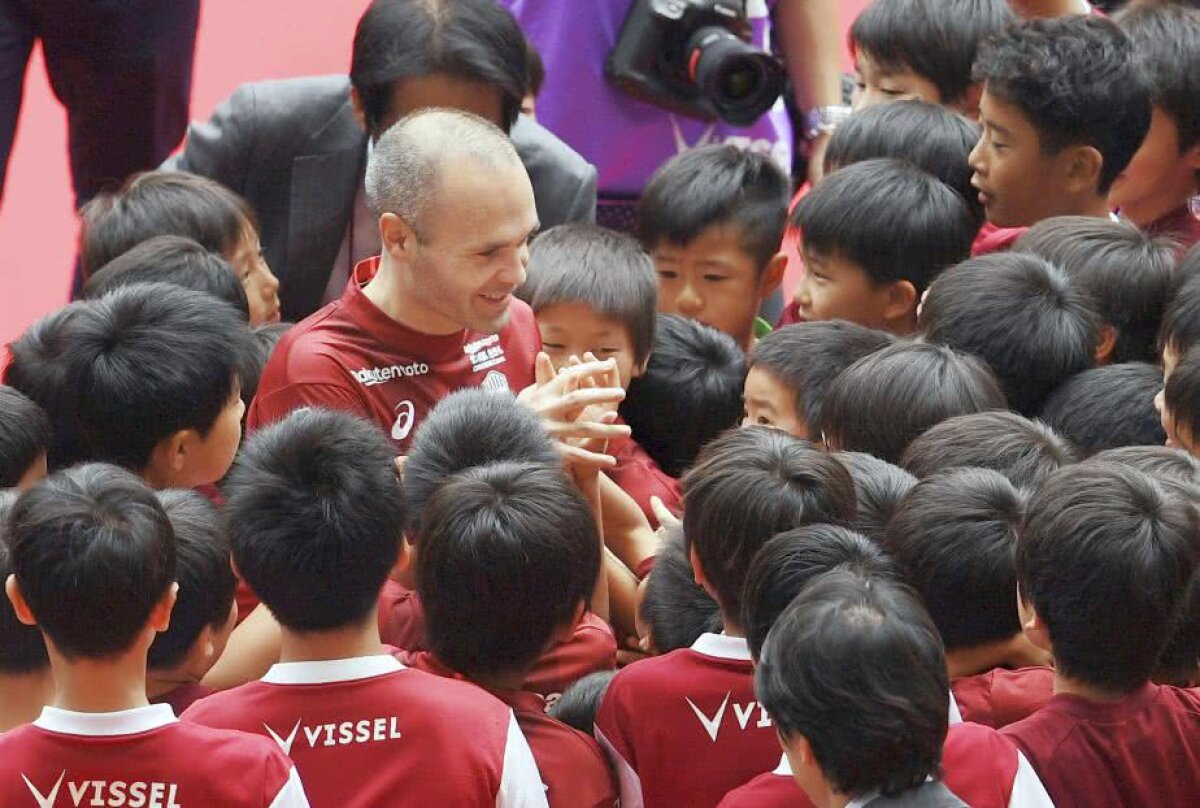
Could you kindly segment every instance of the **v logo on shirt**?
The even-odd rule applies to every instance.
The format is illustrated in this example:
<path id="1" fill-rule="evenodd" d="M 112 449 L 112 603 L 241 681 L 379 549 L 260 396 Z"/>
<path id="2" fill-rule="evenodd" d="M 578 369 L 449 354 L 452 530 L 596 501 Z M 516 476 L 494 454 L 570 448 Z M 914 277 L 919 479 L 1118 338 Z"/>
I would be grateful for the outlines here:
<path id="1" fill-rule="evenodd" d="M 48 795 L 43 795 L 38 788 L 34 786 L 30 780 L 22 773 L 23 780 L 32 794 L 39 808 L 53 808 L 66 773 L 64 769 L 51 790 Z"/>
<path id="2" fill-rule="evenodd" d="M 724 714 L 727 708 L 732 691 L 728 691 L 720 706 L 714 715 L 710 718 L 689 698 L 684 698 L 702 724 L 706 732 L 714 743 L 716 742 Z"/>
<path id="3" fill-rule="evenodd" d="M 301 722 L 299 718 L 285 741 L 271 727 L 264 722 L 263 726 L 284 752 L 286 755 L 290 755 L 290 751 L 299 729 Z"/>

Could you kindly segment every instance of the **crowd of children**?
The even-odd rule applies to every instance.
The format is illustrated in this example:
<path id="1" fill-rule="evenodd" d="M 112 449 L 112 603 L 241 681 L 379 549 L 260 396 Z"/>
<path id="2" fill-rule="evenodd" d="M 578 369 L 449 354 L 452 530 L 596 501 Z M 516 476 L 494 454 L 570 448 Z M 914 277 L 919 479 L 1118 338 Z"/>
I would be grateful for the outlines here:
<path id="1" fill-rule="evenodd" d="M 467 311 L 410 323 L 380 296 L 402 262 L 439 238 L 427 214 L 385 207 L 391 170 L 429 181 L 424 154 L 448 139 L 466 143 L 454 158 L 500 182 L 516 166 L 500 130 L 470 115 L 421 111 L 401 120 L 372 146 L 366 190 L 380 217 L 384 256 L 352 273 L 345 296 L 296 326 L 279 321 L 278 281 L 260 256 L 255 212 L 219 183 L 180 172 L 144 173 L 82 210 L 82 298 L 37 321 L 7 348 L 0 395 L 0 798 L 2 806 L 621 806 L 1187 806 L 1200 804 L 1200 11 L 1183 2 L 1138 2 L 1115 14 L 1050 14 L 1060 4 L 990 0 L 873 0 L 849 31 L 858 76 L 853 115 L 832 134 L 821 181 L 798 192 L 771 158 L 723 144 L 693 148 L 664 164 L 645 188 L 635 234 L 572 223 L 532 237 L 526 220 L 482 257 L 517 256 L 515 298 L 488 286 Z M 792 300 L 775 328 L 759 315 L 783 284 Z M 430 280 L 406 291 L 446 302 L 453 291 Z M 379 398 L 389 385 L 417 391 L 399 403 Z M 506 200 L 478 199 L 483 222 Z M 369 320 L 378 343 L 367 346 L 355 329 Z"/>

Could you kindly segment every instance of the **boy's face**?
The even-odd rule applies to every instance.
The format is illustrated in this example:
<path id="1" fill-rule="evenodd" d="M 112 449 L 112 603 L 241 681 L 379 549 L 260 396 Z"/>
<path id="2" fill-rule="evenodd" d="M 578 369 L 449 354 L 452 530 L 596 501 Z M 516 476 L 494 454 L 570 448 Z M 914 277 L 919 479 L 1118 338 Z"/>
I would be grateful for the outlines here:
<path id="1" fill-rule="evenodd" d="M 258 234 L 248 222 L 244 226 L 242 240 L 228 259 L 243 286 L 248 300 L 251 327 L 280 321 L 281 303 L 278 295 L 279 285 L 278 279 L 272 273 L 263 256 Z"/>
<path id="2" fill-rule="evenodd" d="M 798 391 L 794 391 L 785 386 L 777 377 L 761 366 L 750 368 L 744 383 L 744 397 L 745 415 L 742 426 L 760 425 L 780 429 L 799 439 L 810 440 L 808 424 L 796 411 Z"/>
<path id="3" fill-rule="evenodd" d="M 1139 226 L 1146 226 L 1184 204 L 1197 190 L 1196 172 L 1200 170 L 1200 142 L 1181 152 L 1177 122 L 1159 106 L 1154 106 L 1149 130 L 1144 140 L 1126 168 L 1115 180 L 1108 197 L 1109 205 L 1120 210 L 1121 215 Z"/>
<path id="4" fill-rule="evenodd" d="M 855 111 L 890 101 L 915 99 L 934 104 L 943 104 L 940 92 L 932 81 L 909 70 L 889 70 L 882 67 L 865 51 L 858 47 L 855 54 L 855 90 L 852 97 L 852 106 Z"/>
<path id="5" fill-rule="evenodd" d="M 43 451 L 25 471 L 16 486 L 17 490 L 24 491 L 32 487 L 38 482 L 47 476 L 48 471 L 47 458 L 47 452 Z"/>
<path id="6" fill-rule="evenodd" d="M 658 278 L 658 309 L 660 313 L 673 314 L 696 320 L 728 334 L 745 350 L 749 348 L 753 337 L 753 326 L 761 301 L 777 287 L 781 279 L 783 263 L 773 260 L 767 268 L 759 267 L 753 256 L 743 250 L 741 228 L 733 224 L 708 227 L 684 247 L 663 238 L 651 251 Z"/>
<path id="7" fill-rule="evenodd" d="M 805 273 L 794 295 L 800 315 L 805 321 L 824 321 L 840 319 L 873 328 L 889 330 L 896 326 L 888 315 L 890 298 L 889 287 L 874 285 L 860 266 L 836 254 L 823 255 L 804 248 Z"/>
<path id="8" fill-rule="evenodd" d="M 188 454 L 183 484 L 175 487 L 194 487 L 212 484 L 223 478 L 231 465 L 240 443 L 242 434 L 242 422 L 245 406 L 241 398 L 240 384 L 235 384 L 231 397 L 222 410 L 206 436 L 197 437 Z"/>
<path id="9" fill-rule="evenodd" d="M 581 358 L 589 352 L 601 360 L 615 359 L 622 387 L 627 387 L 631 379 L 644 372 L 645 363 L 636 364 L 633 342 L 628 328 L 620 321 L 602 316 L 584 303 L 564 302 L 543 307 L 536 313 L 536 321 L 542 338 L 543 348 L 553 362 L 556 370 L 562 369 L 572 355 Z"/>

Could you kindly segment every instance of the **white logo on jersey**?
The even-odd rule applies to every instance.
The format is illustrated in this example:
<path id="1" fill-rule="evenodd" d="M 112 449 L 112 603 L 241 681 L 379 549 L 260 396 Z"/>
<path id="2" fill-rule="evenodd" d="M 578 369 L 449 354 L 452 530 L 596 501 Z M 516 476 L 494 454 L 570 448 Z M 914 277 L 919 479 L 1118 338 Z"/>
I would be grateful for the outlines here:
<path id="1" fill-rule="evenodd" d="M 284 752 L 286 755 L 290 755 L 291 748 L 296 737 L 300 724 L 299 718 L 287 738 L 285 742 L 271 727 L 264 722 L 263 726 Z"/>
<path id="2" fill-rule="evenodd" d="M 472 364 L 472 373 L 488 369 L 503 364 L 506 360 L 503 347 L 499 343 L 500 338 L 498 334 L 492 334 L 464 345 L 464 353 L 467 354 Z"/>
<path id="3" fill-rule="evenodd" d="M 182 808 L 177 800 L 178 784 L 161 782 L 85 780 L 81 782 L 66 781 L 73 805 L 80 806 L 86 804 L 92 806 L 109 806 L 113 808 Z M 53 808 L 66 775 L 64 769 L 50 793 L 44 796 L 24 774 L 22 778 L 32 794 L 39 808 Z"/>
<path id="4" fill-rule="evenodd" d="M 23 773 L 22 778 L 25 783 L 32 794 L 39 808 L 53 808 L 66 773 L 64 768 L 48 795 L 43 795 Z"/>
<path id="5" fill-rule="evenodd" d="M 755 728 L 766 728 L 773 725 L 765 709 L 757 701 L 751 701 L 743 704 L 734 702 L 732 704 L 738 726 L 742 731 L 752 724 L 751 719 L 756 709 L 759 713 L 757 721 L 752 723 Z M 690 698 L 685 699 L 703 726 L 710 738 L 715 744 L 725 712 L 730 703 L 731 691 L 729 691 L 716 712 L 711 718 L 698 708 Z"/>
<path id="6" fill-rule="evenodd" d="M 397 404 L 395 410 L 397 414 L 391 429 L 391 439 L 398 441 L 406 439 L 413 429 L 415 422 L 415 407 L 411 400 L 405 400 Z"/>
<path id="7" fill-rule="evenodd" d="M 395 364 L 370 368 L 364 368 L 350 371 L 351 375 L 360 383 L 368 387 L 384 383 L 399 378 L 408 378 L 428 374 L 430 370 L 429 364 L 414 362 L 406 365 L 399 365 Z"/>
<path id="8" fill-rule="evenodd" d="M 492 392 L 508 392 L 510 389 L 507 378 L 501 372 L 493 370 L 488 372 L 481 385 L 482 389 Z"/>
<path id="9" fill-rule="evenodd" d="M 690 698 L 684 698 L 702 724 L 705 730 L 713 742 L 716 742 L 722 720 L 731 695 L 731 690 L 726 695 L 719 708 L 711 719 L 693 703 Z"/>

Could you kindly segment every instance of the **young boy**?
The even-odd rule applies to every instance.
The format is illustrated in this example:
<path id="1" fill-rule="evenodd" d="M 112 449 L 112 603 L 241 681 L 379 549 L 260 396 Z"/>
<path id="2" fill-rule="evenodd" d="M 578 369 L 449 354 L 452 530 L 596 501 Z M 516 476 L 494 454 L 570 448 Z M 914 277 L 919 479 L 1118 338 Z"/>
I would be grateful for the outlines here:
<path id="1" fill-rule="evenodd" d="M 1189 203 L 1200 193 L 1200 10 L 1179 4 L 1136 5 L 1123 11 L 1114 19 L 1132 40 L 1136 57 L 1150 79 L 1153 106 L 1149 130 L 1124 171 L 1114 181 L 1108 201 L 1121 215 L 1150 232 L 1176 238 L 1185 249 L 1200 241 L 1200 219 Z"/>
<path id="2" fill-rule="evenodd" d="M 1167 437 L 1167 445 L 1183 449 L 1193 456 L 1200 458 L 1200 348 L 1193 348 L 1179 360 L 1166 380 L 1160 399 L 1161 422 Z"/>
<path id="3" fill-rule="evenodd" d="M 1162 386 L 1162 374 L 1158 367 L 1144 362 L 1130 362 L 1091 369 L 1078 374 L 1065 382 L 1047 398 L 1040 413 L 1040 419 L 1089 455 L 1106 449 L 1138 445 L 1162 445 L 1166 438 L 1154 401 Z"/>
<path id="4" fill-rule="evenodd" d="M 521 687 L 530 670 L 549 649 L 572 634 L 589 601 L 600 569 L 600 544 L 590 507 L 558 465 L 501 462 L 466 470 L 445 481 L 426 505 L 420 552 L 417 562 L 417 584 L 425 610 L 429 651 L 418 655 L 412 664 L 421 670 L 474 682 L 512 708 L 529 743 L 547 789 L 547 799 L 551 806 L 614 806 L 618 794 L 605 757 L 593 738 L 546 715 L 546 699 Z"/>
<path id="5" fill-rule="evenodd" d="M 841 372 L 858 360 L 892 343 L 891 335 L 848 322 L 839 321 L 800 323 L 780 328 L 762 338 L 748 356 L 748 370 L 744 387 L 745 425 L 763 425 L 782 429 L 795 437 L 815 442 L 820 442 L 821 409 L 828 387 Z"/>
<path id="6" fill-rule="evenodd" d="M 711 596 L 697 583 L 681 529 L 667 530 L 658 551 L 655 563 L 646 580 L 643 596 L 638 608 L 639 633 L 646 651 L 652 654 L 664 654 L 683 648 L 690 648 L 704 633 L 719 634 L 723 627 L 720 609 Z"/>
<path id="7" fill-rule="evenodd" d="M 1114 464 L 1085 463 L 1058 471 L 1033 496 L 1017 542 L 1016 567 L 1022 627 L 1031 640 L 1051 653 L 1055 659 L 1054 697 L 1037 713 L 1001 730 L 1025 752 L 1057 806 L 1142 805 L 1191 805 L 1200 786 L 1200 693 L 1151 684 L 1149 679 L 1171 631 L 1187 585 L 1194 572 L 1200 524 L 1193 502 L 1134 469 Z"/>
<path id="8" fill-rule="evenodd" d="M 802 199 L 792 214 L 790 222 L 801 231 L 806 272 L 795 294 L 801 320 L 846 320 L 904 336 L 916 329 L 918 303 L 928 284 L 943 270 L 967 258 L 978 226 L 962 198 L 939 180 L 905 162 L 894 159 L 874 159 L 856 163 L 834 172 Z"/>
<path id="9" fill-rule="evenodd" d="M 689 648 L 637 662 L 618 672 L 604 698 L 596 722 L 597 738 L 610 756 L 620 783 L 622 804 L 654 806 L 714 806 L 728 790 L 771 768 L 779 751 L 771 723 L 754 696 L 749 653 L 740 624 L 741 590 L 754 552 L 775 534 L 809 522 L 848 522 L 854 515 L 853 483 L 844 468 L 833 458 L 777 430 L 751 427 L 730 431 L 709 445 L 684 480 L 685 502 L 683 528 L 696 579 L 720 605 L 725 633 L 703 635 Z"/>
<path id="10" fill-rule="evenodd" d="M 537 770 L 510 708 L 473 686 L 406 668 L 379 641 L 374 607 L 383 581 L 403 551 L 404 511 L 389 442 L 374 425 L 346 414 L 308 408 L 252 435 L 225 487 L 234 564 L 281 625 L 283 636 L 281 659 L 262 680 L 207 697 L 193 705 L 184 716 L 189 722 L 269 735 L 298 763 L 317 806 L 373 806 L 390 798 L 449 805 L 546 805 Z"/>
<path id="11" fill-rule="evenodd" d="M 1181 281 L 1165 310 L 1158 340 L 1165 377 L 1169 376 L 1179 359 L 1195 345 L 1200 345 L 1200 245 L 1192 248 L 1179 265 L 1177 276 Z"/>
<path id="12" fill-rule="evenodd" d="M 283 752 L 265 739 L 178 722 L 168 705 L 149 705 L 146 698 L 146 656 L 155 634 L 167 628 L 176 594 L 174 538 L 169 520 L 150 489 L 128 471 L 94 463 L 56 473 L 20 497 L 8 518 L 11 572 L 5 587 L 20 622 L 38 627 L 44 636 L 56 686 L 54 698 L 33 724 L 0 735 L 0 804 L 52 806 L 70 800 L 114 805 L 299 807 L 308 805 L 298 774 Z"/>
<path id="13" fill-rule="evenodd" d="M 0 602 L 0 733 L 31 722 L 37 718 L 43 707 L 54 700 L 55 689 L 45 645 L 41 633 L 34 627 L 23 624 L 17 617 L 7 600 Z M 0 579 L 6 580 L 12 572 L 8 548 L 7 523 L 11 509 L 19 494 L 17 489 L 0 490 Z"/>
<path id="14" fill-rule="evenodd" d="M 863 452 L 845 451 L 835 453 L 834 457 L 845 466 L 853 478 L 856 496 L 856 515 L 850 525 L 855 531 L 877 543 L 881 543 L 886 526 L 903 499 L 917 483 L 916 477 L 898 466 Z"/>
<path id="15" fill-rule="evenodd" d="M 791 188 L 788 178 L 770 157 L 728 145 L 716 145 L 691 149 L 671 159 L 654 174 L 641 197 L 638 212 L 638 236 L 653 260 L 658 276 L 658 311 L 697 320 L 727 333 L 745 351 L 770 327 L 755 321 L 760 306 L 781 284 L 786 259 L 779 251 Z"/>
<path id="16" fill-rule="evenodd" d="M 47 454 L 51 441 L 50 422 L 45 412 L 32 400 L 18 390 L 11 387 L 0 385 L 0 489 L 10 488 L 27 489 L 45 476 L 47 472 Z"/>

